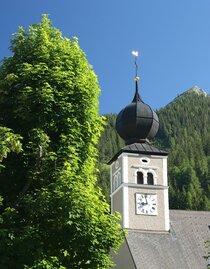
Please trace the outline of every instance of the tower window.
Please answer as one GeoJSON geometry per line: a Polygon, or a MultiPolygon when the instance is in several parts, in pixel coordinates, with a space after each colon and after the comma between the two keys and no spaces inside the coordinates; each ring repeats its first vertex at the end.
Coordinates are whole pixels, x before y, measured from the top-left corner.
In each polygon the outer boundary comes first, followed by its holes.
{"type": "Polygon", "coordinates": [[[140,162],[143,164],[149,164],[150,163],[150,159],[146,157],[142,157],[144,158],[140,158],[140,162]]]}
{"type": "Polygon", "coordinates": [[[137,184],[143,184],[143,173],[141,172],[137,172],[137,184]]]}
{"type": "Polygon", "coordinates": [[[153,174],[151,173],[147,173],[147,184],[150,185],[154,185],[154,181],[153,174]]]}

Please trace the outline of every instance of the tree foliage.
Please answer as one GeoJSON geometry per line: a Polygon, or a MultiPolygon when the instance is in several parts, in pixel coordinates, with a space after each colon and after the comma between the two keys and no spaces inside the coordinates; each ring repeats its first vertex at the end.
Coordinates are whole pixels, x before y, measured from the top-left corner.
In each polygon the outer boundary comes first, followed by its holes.
{"type": "Polygon", "coordinates": [[[207,248],[208,252],[206,256],[203,257],[208,261],[207,269],[210,267],[210,240],[206,240],[208,241],[205,241],[205,247],[207,248]]]}
{"type": "Polygon", "coordinates": [[[31,26],[25,30],[21,26],[11,42],[12,56],[4,59],[0,68],[0,125],[4,127],[10,138],[9,144],[0,152],[3,166],[0,176],[1,186],[0,190],[1,200],[0,231],[0,268],[4,269],[11,268],[40,268],[106,268],[112,265],[109,254],[111,248],[118,249],[122,238],[118,221],[119,216],[111,215],[108,206],[99,188],[95,187],[96,179],[96,146],[102,127],[103,120],[98,114],[98,102],[99,88],[96,75],[87,61],[84,52],[80,49],[77,38],[70,40],[63,37],[60,31],[53,27],[47,16],[43,16],[41,22],[31,26]],[[19,154],[10,154],[4,158],[10,150],[19,151],[19,154]],[[20,151],[19,140],[22,136],[22,151],[20,151]],[[13,130],[14,134],[9,131],[13,130]]]}
{"type": "Polygon", "coordinates": [[[210,208],[210,157],[209,147],[210,137],[209,135],[210,131],[209,118],[210,120],[210,97],[202,93],[198,94],[193,91],[188,91],[179,96],[172,102],[158,112],[160,123],[160,129],[156,139],[162,140],[163,147],[169,150],[169,161],[170,207],[173,208],[197,210],[209,210],[210,208]]]}
{"type": "Polygon", "coordinates": [[[119,136],[115,128],[116,116],[118,115],[114,114],[105,114],[104,116],[106,120],[106,124],[104,129],[100,137],[98,147],[99,153],[100,153],[98,158],[99,162],[105,163],[109,161],[118,151],[118,150],[124,146],[124,142],[119,136]]]}
{"type": "Polygon", "coordinates": [[[3,159],[7,157],[7,156],[10,152],[14,152],[18,153],[21,152],[22,148],[21,141],[21,136],[13,133],[11,129],[5,127],[1,127],[0,125],[0,164],[3,160],[3,159]]]}
{"type": "Polygon", "coordinates": [[[98,178],[97,182],[101,189],[102,189],[108,203],[109,202],[110,204],[110,168],[108,164],[107,166],[107,162],[118,152],[118,150],[124,146],[124,142],[119,136],[115,128],[116,114],[106,114],[104,116],[106,120],[105,128],[104,129],[100,137],[98,145],[98,149],[99,153],[97,167],[98,165],[98,173],[97,178],[98,178]]]}

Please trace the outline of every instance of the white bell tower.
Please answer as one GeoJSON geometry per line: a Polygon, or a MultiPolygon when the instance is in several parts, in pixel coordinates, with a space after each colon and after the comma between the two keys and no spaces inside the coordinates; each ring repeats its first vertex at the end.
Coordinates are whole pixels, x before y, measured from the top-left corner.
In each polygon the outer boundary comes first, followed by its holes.
{"type": "Polygon", "coordinates": [[[137,229],[145,231],[169,231],[169,214],[168,191],[167,168],[167,153],[163,151],[158,150],[150,145],[134,143],[134,144],[125,147],[110,161],[111,167],[111,209],[112,213],[116,211],[121,213],[122,217],[122,227],[128,229],[137,229]],[[145,145],[148,149],[144,149],[145,145]]]}
{"type": "Polygon", "coordinates": [[[157,115],[148,105],[143,102],[138,91],[137,61],[138,52],[134,52],[136,69],[136,74],[135,78],[136,84],[135,94],[132,102],[127,106],[118,114],[116,122],[116,128],[119,135],[125,140],[126,146],[119,151],[112,159],[109,163],[111,166],[111,174],[110,180],[111,190],[111,207],[112,213],[116,211],[120,212],[122,216],[122,226],[127,229],[138,229],[144,231],[164,232],[169,231],[169,213],[168,190],[167,165],[167,152],[158,149],[152,146],[148,140],[155,136],[159,127],[159,121],[157,115]]]}

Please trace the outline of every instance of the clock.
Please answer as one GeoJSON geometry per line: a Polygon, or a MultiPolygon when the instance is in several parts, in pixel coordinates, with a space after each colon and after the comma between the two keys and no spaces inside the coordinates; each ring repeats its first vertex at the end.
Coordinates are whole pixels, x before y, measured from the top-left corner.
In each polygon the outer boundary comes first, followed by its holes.
{"type": "Polygon", "coordinates": [[[136,193],[136,214],[149,215],[157,215],[157,196],[156,194],[140,193],[136,193]]]}

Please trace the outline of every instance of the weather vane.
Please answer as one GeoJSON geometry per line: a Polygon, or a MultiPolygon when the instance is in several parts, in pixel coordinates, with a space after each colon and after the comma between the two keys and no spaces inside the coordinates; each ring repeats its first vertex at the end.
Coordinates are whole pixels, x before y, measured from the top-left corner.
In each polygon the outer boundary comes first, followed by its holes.
{"type": "Polygon", "coordinates": [[[135,78],[134,78],[137,82],[139,80],[138,73],[138,71],[137,58],[139,54],[138,51],[132,51],[132,54],[135,58],[135,63],[134,61],[135,65],[136,69],[135,68],[136,73],[135,74],[135,78]]]}

